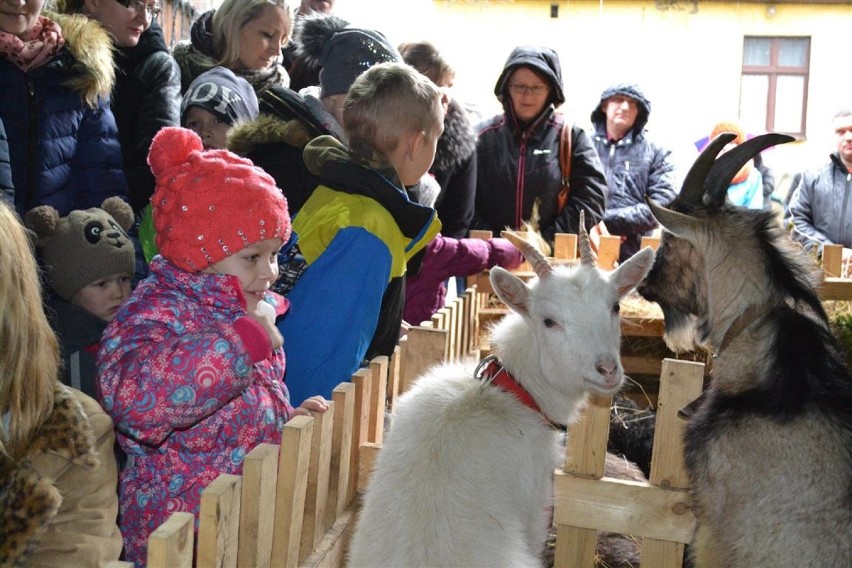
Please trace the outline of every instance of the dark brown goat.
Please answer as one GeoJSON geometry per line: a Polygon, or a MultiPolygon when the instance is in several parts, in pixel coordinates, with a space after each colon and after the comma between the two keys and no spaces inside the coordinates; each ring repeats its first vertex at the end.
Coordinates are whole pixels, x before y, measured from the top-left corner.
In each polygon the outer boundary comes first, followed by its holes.
{"type": "Polygon", "coordinates": [[[852,383],[841,349],[831,331],[815,290],[812,263],[790,240],[770,212],[743,209],[725,204],[725,194],[733,176],[745,162],[766,147],[793,139],[775,134],[757,137],[716,158],[720,151],[735,136],[724,133],[711,142],[692,167],[671,210],[649,203],[656,218],[668,231],[640,293],[661,303],[668,326],[694,329],[696,342],[708,345],[715,353],[710,385],[690,420],[685,435],[685,459],[692,487],[697,525],[693,551],[696,567],[797,566],[848,566],[852,557],[852,383]]]}

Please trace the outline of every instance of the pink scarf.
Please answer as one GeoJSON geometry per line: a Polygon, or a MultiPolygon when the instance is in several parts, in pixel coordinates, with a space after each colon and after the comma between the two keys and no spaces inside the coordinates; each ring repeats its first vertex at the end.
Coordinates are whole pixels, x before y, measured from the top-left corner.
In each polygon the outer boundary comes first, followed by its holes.
{"type": "Polygon", "coordinates": [[[29,32],[25,41],[14,35],[0,30],[0,55],[13,63],[25,72],[38,67],[50,60],[65,43],[60,26],[56,23],[43,16],[39,16],[38,20],[29,32]]]}

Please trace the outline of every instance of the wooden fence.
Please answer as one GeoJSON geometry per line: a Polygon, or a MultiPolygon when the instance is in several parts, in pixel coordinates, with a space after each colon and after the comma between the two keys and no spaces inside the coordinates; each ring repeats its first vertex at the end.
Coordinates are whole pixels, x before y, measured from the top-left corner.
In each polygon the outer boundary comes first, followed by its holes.
{"type": "MultiPolygon", "coordinates": [[[[473,285],[428,321],[409,329],[391,357],[378,357],[335,388],[328,413],[294,417],[283,428],[281,445],[261,444],[246,455],[242,475],[221,475],[203,491],[196,535],[193,514],[176,512],[151,534],[148,549],[149,567],[192,567],[194,546],[197,539],[197,567],[342,566],[357,516],[359,491],[364,487],[382,444],[386,412],[407,387],[432,364],[480,356],[480,327],[490,286],[481,278],[473,278],[473,285]]],[[[681,567],[684,545],[690,539],[695,521],[688,509],[686,476],[682,464],[682,423],[676,412],[700,394],[704,378],[704,364],[665,358],[662,362],[650,486],[603,477],[611,399],[594,395],[579,422],[570,428],[564,466],[555,472],[554,521],[558,530],[553,564],[558,567],[594,567],[596,531],[603,530],[643,538],[642,566],[681,567]]],[[[838,299],[852,299],[852,280],[827,277],[820,292],[838,299]]],[[[562,259],[576,258],[576,236],[558,237],[557,248],[562,259]]]]}

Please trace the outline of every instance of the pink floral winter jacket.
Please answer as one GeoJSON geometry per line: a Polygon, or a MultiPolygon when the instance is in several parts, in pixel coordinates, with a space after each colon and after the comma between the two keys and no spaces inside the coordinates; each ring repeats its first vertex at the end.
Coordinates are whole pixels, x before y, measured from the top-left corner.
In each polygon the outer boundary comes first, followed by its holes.
{"type": "MultiPolygon", "coordinates": [[[[293,409],[283,379],[285,364],[283,349],[272,350],[268,337],[259,324],[246,316],[245,303],[237,277],[185,272],[158,255],[150,265],[150,276],[142,282],[105,330],[99,354],[99,398],[105,410],[112,416],[121,448],[128,454],[128,462],[119,479],[120,527],[125,538],[126,558],[141,567],[145,562],[148,535],[175,511],[199,512],[200,492],[221,473],[240,474],[245,454],[261,442],[280,443],[280,431],[293,409]]],[[[288,309],[287,299],[270,293],[266,297],[280,315],[288,309]]]]}

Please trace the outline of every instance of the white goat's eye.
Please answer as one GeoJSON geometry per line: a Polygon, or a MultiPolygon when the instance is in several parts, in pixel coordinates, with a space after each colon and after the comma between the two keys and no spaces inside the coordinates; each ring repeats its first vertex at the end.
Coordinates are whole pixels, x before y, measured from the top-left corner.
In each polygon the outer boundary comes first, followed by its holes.
{"type": "Polygon", "coordinates": [[[619,303],[615,303],[613,306],[613,313],[614,315],[618,315],[620,312],[620,305],[619,303]]]}
{"type": "Polygon", "coordinates": [[[555,327],[556,323],[553,319],[549,318],[544,318],[543,322],[545,326],[545,327],[550,328],[555,327]]]}

